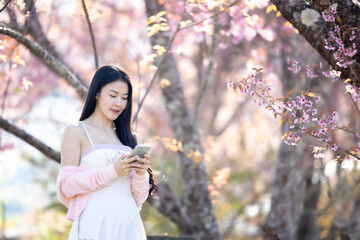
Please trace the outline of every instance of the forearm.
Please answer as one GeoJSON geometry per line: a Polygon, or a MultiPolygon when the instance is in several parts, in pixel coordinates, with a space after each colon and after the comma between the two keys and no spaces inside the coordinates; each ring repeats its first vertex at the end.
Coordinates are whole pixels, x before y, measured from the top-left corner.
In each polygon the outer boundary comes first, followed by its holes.
{"type": "Polygon", "coordinates": [[[147,171],[144,175],[139,175],[135,173],[133,175],[131,181],[131,190],[134,198],[138,207],[140,207],[145,200],[147,199],[149,191],[149,175],[147,171]]]}
{"type": "Polygon", "coordinates": [[[110,184],[114,180],[118,177],[113,165],[111,165],[106,167],[97,169],[89,169],[84,167],[66,166],[61,168],[57,181],[57,188],[59,192],[68,198],[74,197],[79,194],[83,194],[94,191],[98,189],[102,188],[110,184]],[[78,168],[76,170],[73,168],[78,168]]]}

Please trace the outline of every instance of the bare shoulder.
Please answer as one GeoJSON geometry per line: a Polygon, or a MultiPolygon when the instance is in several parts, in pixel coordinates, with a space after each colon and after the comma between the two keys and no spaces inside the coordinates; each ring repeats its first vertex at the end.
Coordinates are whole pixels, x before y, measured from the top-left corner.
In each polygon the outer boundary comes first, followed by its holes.
{"type": "Polygon", "coordinates": [[[71,165],[79,165],[80,158],[81,144],[81,140],[83,136],[83,132],[80,126],[69,124],[65,129],[62,137],[61,150],[61,164],[62,166],[71,165]]]}
{"type": "Polygon", "coordinates": [[[69,141],[73,143],[79,142],[79,144],[82,137],[83,131],[81,127],[81,126],[76,125],[72,124],[70,124],[65,127],[65,128],[62,139],[64,141],[69,142],[69,141]]]}

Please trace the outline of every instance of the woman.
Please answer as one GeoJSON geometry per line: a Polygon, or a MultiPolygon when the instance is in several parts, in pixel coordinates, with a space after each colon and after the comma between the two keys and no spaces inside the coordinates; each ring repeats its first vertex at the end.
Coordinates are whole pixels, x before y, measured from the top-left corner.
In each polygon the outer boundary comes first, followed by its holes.
{"type": "Polygon", "coordinates": [[[56,185],[59,199],[68,209],[67,218],[73,221],[72,227],[69,236],[69,240],[78,240],[82,239],[91,240],[118,240],[125,239],[138,240],[147,239],[139,212],[143,203],[149,194],[153,195],[157,189],[150,166],[148,153],[143,159],[137,156],[129,158],[127,156],[136,145],[140,143],[140,137],[132,131],[131,117],[132,107],[132,87],[129,77],[120,67],[113,65],[104,65],[97,70],[92,80],[78,126],[71,125],[67,126],[63,135],[61,149],[61,166],[56,185]]]}

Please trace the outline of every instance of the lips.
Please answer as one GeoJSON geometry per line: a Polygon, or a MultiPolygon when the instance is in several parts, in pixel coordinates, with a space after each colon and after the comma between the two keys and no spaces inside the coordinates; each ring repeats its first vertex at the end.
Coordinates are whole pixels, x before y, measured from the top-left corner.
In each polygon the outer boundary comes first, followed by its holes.
{"type": "Polygon", "coordinates": [[[119,110],[113,109],[109,109],[115,114],[117,114],[121,111],[119,110]]]}

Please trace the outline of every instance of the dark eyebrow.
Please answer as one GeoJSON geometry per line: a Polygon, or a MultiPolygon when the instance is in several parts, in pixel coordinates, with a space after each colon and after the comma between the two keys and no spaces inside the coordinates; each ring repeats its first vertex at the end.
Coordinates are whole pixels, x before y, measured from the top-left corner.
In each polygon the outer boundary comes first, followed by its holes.
{"type": "MultiPolygon", "coordinates": [[[[115,90],[112,89],[108,91],[113,92],[116,94],[117,94],[119,93],[115,90]]],[[[123,95],[128,95],[128,93],[124,93],[123,95]]]]}

